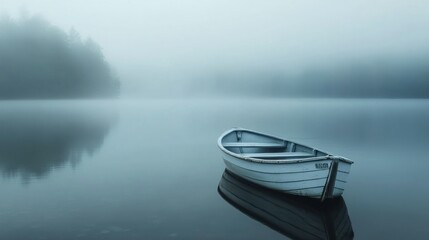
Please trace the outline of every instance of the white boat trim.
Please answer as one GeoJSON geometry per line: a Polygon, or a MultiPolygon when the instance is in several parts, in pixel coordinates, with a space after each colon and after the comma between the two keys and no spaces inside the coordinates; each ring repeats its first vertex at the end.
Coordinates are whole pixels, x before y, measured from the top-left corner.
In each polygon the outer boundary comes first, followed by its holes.
{"type": "Polygon", "coordinates": [[[267,137],[275,138],[280,141],[287,141],[307,147],[313,149],[317,151],[321,151],[321,150],[298,143],[294,141],[291,141],[274,136],[243,128],[233,128],[223,133],[218,139],[218,146],[224,153],[246,161],[271,164],[276,163],[283,163],[285,164],[292,163],[309,162],[325,160],[336,160],[352,164],[355,163],[351,160],[341,156],[335,156],[331,155],[323,156],[302,158],[280,159],[273,160],[267,159],[263,159],[255,157],[249,157],[242,154],[238,154],[228,150],[224,147],[222,143],[222,139],[227,135],[233,132],[238,131],[245,131],[261,135],[267,137]]]}

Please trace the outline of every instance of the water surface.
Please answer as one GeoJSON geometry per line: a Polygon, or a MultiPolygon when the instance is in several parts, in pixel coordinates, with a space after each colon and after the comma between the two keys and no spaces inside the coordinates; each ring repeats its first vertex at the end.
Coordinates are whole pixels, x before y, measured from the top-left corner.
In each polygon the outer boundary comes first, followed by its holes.
{"type": "Polygon", "coordinates": [[[424,239],[429,233],[425,225],[429,220],[426,204],[429,200],[429,191],[426,185],[429,179],[426,172],[429,167],[426,152],[429,145],[429,100],[280,99],[239,99],[205,100],[193,100],[89,101],[8,101],[0,103],[0,239],[288,239],[284,234],[253,218],[224,200],[217,190],[224,171],[224,166],[216,145],[217,138],[224,130],[238,126],[272,134],[322,149],[330,153],[345,156],[355,161],[343,196],[355,239],[424,239]]]}

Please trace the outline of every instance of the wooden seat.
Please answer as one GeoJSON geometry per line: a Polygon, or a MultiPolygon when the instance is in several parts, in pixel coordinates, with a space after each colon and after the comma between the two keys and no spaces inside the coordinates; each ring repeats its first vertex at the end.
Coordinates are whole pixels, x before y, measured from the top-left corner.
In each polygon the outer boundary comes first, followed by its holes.
{"type": "Polygon", "coordinates": [[[315,156],[311,153],[299,152],[274,152],[270,153],[242,153],[241,155],[245,157],[258,158],[297,158],[310,157],[315,156]]]}
{"type": "Polygon", "coordinates": [[[226,142],[228,143],[223,143],[222,145],[227,148],[235,147],[250,148],[282,148],[286,147],[285,143],[268,143],[250,142],[226,142]]]}

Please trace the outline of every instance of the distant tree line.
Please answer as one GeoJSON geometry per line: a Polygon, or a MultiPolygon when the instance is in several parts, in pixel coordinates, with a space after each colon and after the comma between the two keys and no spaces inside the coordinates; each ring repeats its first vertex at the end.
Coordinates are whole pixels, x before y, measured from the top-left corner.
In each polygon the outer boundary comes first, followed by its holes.
{"type": "MultiPolygon", "coordinates": [[[[299,74],[288,74],[287,70],[283,71],[271,71],[227,72],[215,74],[207,82],[212,84],[208,86],[217,92],[225,95],[244,96],[289,97],[312,97],[367,98],[429,98],[429,54],[422,54],[420,56],[382,57],[375,59],[368,59],[356,61],[346,61],[339,64],[333,64],[328,67],[318,67],[308,68],[299,74]]],[[[207,92],[211,91],[207,88],[207,92]]]]}
{"type": "Polygon", "coordinates": [[[388,58],[372,59],[350,62],[346,62],[339,65],[328,68],[311,69],[307,71],[297,79],[301,84],[301,90],[316,96],[363,98],[429,98],[429,55],[424,57],[420,56],[402,56],[402,58],[388,58]]]}
{"type": "Polygon", "coordinates": [[[119,94],[119,80],[112,72],[102,53],[101,49],[95,42],[90,39],[82,41],[78,33],[72,29],[68,34],[52,25],[42,18],[36,16],[13,19],[4,15],[0,20],[0,99],[72,98],[84,98],[111,97],[119,94]]]}

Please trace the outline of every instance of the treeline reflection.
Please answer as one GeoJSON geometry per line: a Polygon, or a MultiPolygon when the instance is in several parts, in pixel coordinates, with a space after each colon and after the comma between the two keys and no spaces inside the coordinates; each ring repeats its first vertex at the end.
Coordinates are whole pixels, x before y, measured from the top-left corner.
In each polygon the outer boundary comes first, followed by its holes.
{"type": "Polygon", "coordinates": [[[32,178],[40,178],[48,174],[52,169],[61,167],[67,165],[76,166],[85,154],[92,155],[100,148],[115,119],[115,114],[112,112],[99,111],[95,113],[87,108],[56,106],[50,106],[46,107],[40,106],[10,106],[0,110],[0,122],[1,126],[0,133],[0,171],[4,177],[8,177],[21,176],[25,182],[32,178]]]}

